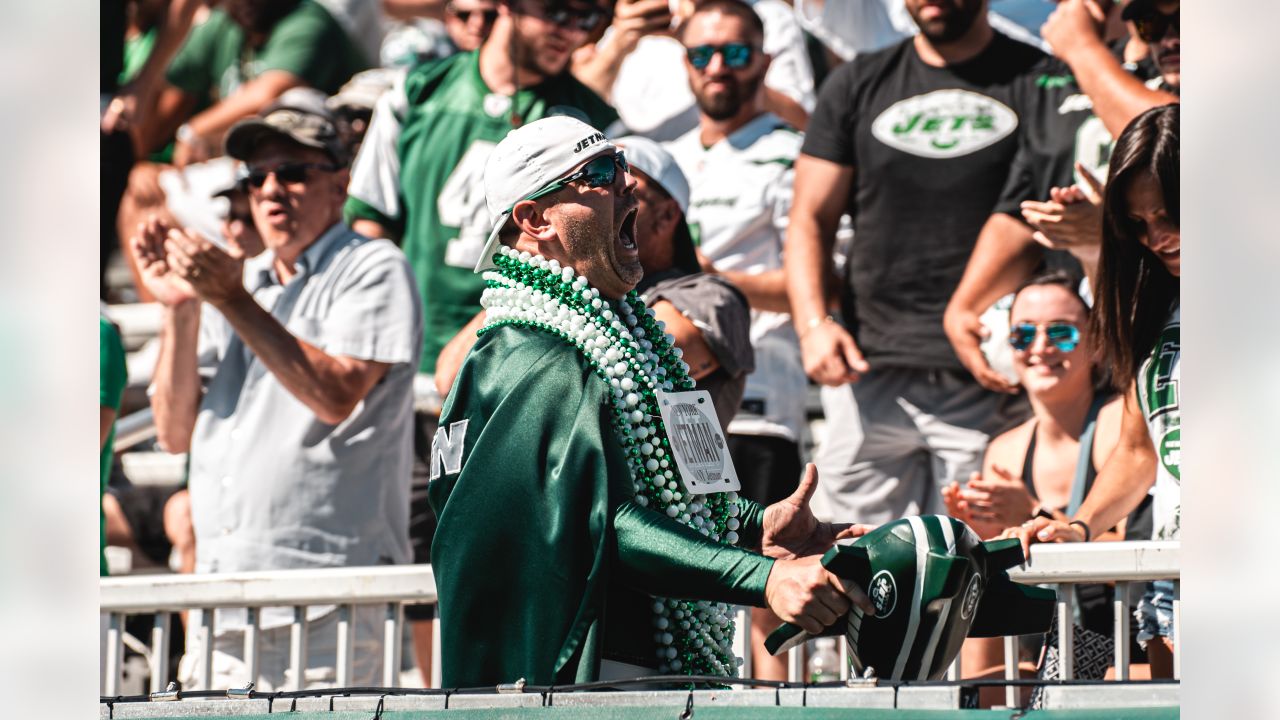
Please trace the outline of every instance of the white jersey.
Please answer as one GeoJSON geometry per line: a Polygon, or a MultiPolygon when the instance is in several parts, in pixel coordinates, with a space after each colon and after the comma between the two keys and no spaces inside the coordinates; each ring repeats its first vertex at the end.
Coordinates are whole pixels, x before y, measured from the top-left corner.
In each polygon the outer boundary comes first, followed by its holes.
{"type": "Polygon", "coordinates": [[[1155,486],[1153,490],[1153,540],[1178,540],[1180,535],[1180,402],[1179,392],[1180,372],[1180,306],[1174,309],[1149,357],[1141,364],[1137,378],[1138,398],[1158,460],[1155,486]]]}
{"type": "MultiPolygon", "coordinates": [[[[623,61],[611,92],[611,102],[618,112],[623,124],[629,131],[659,141],[670,141],[698,125],[698,115],[694,97],[688,85],[682,43],[670,37],[651,35],[642,38],[635,49],[623,61]]],[[[803,35],[790,7],[780,0],[757,0],[751,4],[762,20],[765,29],[763,49],[774,58],[765,77],[765,84],[801,104],[807,111],[812,112],[816,103],[813,71],[808,57],[803,35]]],[[[610,42],[607,35],[601,43],[610,42]]]]}
{"type": "MultiPolygon", "coordinates": [[[[701,250],[720,270],[756,273],[781,269],[793,179],[793,165],[804,138],[775,115],[766,112],[710,148],[703,148],[697,127],[667,146],[688,179],[691,191],[687,220],[701,250]]],[[[747,379],[742,408],[729,427],[730,433],[774,436],[799,441],[804,420],[804,402],[807,385],[796,332],[787,313],[752,310],[751,338],[756,358],[756,369],[747,379]]]]}

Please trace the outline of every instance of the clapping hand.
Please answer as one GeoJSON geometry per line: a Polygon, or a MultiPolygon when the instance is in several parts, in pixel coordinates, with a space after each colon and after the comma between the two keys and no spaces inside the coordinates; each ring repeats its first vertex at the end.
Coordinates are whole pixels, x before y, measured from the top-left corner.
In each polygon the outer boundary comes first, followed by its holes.
{"type": "Polygon", "coordinates": [[[1042,245],[1052,249],[1066,250],[1084,263],[1096,263],[1101,247],[1103,184],[1083,165],[1076,163],[1076,171],[1085,180],[1086,188],[1075,185],[1063,188],[1051,188],[1049,200],[1044,202],[1026,201],[1021,204],[1021,211],[1025,220],[1037,230],[1032,237],[1042,245]]]}

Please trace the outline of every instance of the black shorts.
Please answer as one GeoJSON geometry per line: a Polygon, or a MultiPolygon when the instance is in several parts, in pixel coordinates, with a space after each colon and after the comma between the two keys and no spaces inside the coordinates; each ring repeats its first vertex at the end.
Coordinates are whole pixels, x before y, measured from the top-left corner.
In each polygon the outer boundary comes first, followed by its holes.
{"type": "MultiPolygon", "coordinates": [[[[436,515],[429,503],[427,493],[429,481],[431,444],[438,426],[438,417],[424,413],[415,413],[414,453],[415,457],[410,499],[409,535],[415,564],[429,564],[431,560],[431,546],[437,523],[436,515]]],[[[405,605],[405,618],[414,621],[430,620],[433,616],[433,607],[428,605],[405,605]]]]}
{"type": "Polygon", "coordinates": [[[164,506],[172,495],[184,486],[166,485],[160,486],[125,484],[127,485],[108,485],[107,492],[116,498],[138,546],[149,561],[167,568],[172,547],[164,527],[164,506]]]}
{"type": "Polygon", "coordinates": [[[803,471],[799,446],[796,442],[777,437],[734,434],[727,434],[729,450],[742,487],[741,495],[764,506],[772,504],[788,497],[796,490],[803,471]]]}

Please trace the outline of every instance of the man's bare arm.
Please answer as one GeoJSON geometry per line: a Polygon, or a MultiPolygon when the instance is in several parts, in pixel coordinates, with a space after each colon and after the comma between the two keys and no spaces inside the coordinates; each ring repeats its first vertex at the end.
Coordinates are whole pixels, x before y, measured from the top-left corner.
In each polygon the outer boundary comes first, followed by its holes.
{"type": "Polygon", "coordinates": [[[793,321],[800,338],[806,373],[816,381],[828,385],[838,385],[854,381],[869,369],[853,339],[846,330],[835,323],[826,321],[830,290],[824,281],[829,276],[836,231],[848,198],[854,175],[854,168],[801,153],[795,164],[794,200],[789,219],[788,239],[784,252],[786,280],[793,321]]]}
{"type": "Polygon", "coordinates": [[[690,366],[690,376],[695,380],[700,380],[715,371],[720,365],[718,359],[704,338],[700,330],[671,303],[661,299],[652,306],[657,320],[665,323],[667,333],[673,337],[676,346],[680,348],[683,354],[683,360],[690,366]]]}
{"type": "Polygon", "coordinates": [[[979,318],[996,300],[1014,290],[1032,274],[1043,255],[1041,247],[1033,241],[1031,228],[1007,214],[994,212],[984,224],[961,281],[948,304],[944,316],[944,329],[959,359],[983,386],[997,392],[1016,392],[1016,386],[990,367],[979,348],[985,330],[979,318]]]}
{"type": "Polygon", "coordinates": [[[197,358],[200,322],[200,302],[193,299],[164,308],[160,340],[161,348],[154,373],[150,403],[155,420],[158,441],[162,448],[171,453],[188,452],[201,398],[201,390],[197,358]]]}
{"type": "Polygon", "coordinates": [[[703,264],[704,271],[716,274],[734,284],[747,298],[749,306],[754,310],[762,310],[786,313],[790,313],[791,307],[787,290],[786,272],[782,268],[758,273],[749,273],[737,271],[722,271],[714,269],[714,264],[710,266],[703,264]]]}
{"type": "Polygon", "coordinates": [[[1062,0],[1041,29],[1041,33],[1056,55],[1069,65],[1080,87],[1092,101],[1094,114],[1101,120],[1112,137],[1118,137],[1133,118],[1150,108],[1179,102],[1178,96],[1165,91],[1152,89],[1124,69],[1102,40],[1103,12],[1094,0],[1062,0]]]}
{"type": "Polygon", "coordinates": [[[278,320],[258,304],[245,290],[216,305],[246,345],[287,391],[313,411],[322,422],[336,425],[344,421],[390,368],[388,363],[329,354],[290,333],[278,320]]]}

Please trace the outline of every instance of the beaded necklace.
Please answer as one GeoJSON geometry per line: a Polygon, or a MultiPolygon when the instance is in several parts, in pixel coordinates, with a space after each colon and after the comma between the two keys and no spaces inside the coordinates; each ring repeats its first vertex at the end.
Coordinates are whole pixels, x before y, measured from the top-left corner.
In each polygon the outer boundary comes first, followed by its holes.
{"type": "MultiPolygon", "coordinates": [[[[616,304],[603,297],[580,275],[555,261],[502,246],[494,258],[496,269],[484,273],[487,287],[480,300],[487,312],[482,334],[502,326],[530,327],[552,333],[576,347],[610,389],[613,398],[612,425],[626,455],[637,505],[650,507],[716,541],[731,545],[738,542],[739,510],[737,493],[687,494],[657,405],[657,391],[691,390],[694,386],[681,352],[634,290],[616,304]]],[[[724,603],[653,598],[653,624],[659,672],[731,676],[741,662],[732,652],[734,626],[729,606],[724,603]]]]}

